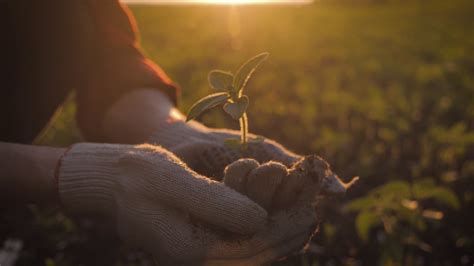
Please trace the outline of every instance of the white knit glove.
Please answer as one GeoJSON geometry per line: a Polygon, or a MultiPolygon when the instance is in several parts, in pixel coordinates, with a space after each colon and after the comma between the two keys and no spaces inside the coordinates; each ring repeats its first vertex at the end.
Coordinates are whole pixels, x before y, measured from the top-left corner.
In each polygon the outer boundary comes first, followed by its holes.
{"type": "Polygon", "coordinates": [[[98,213],[116,218],[119,236],[127,242],[143,248],[156,256],[159,261],[170,264],[255,265],[268,262],[299,249],[306,242],[314,228],[315,216],[311,208],[304,207],[288,212],[281,212],[267,219],[267,212],[246,197],[223,184],[199,175],[191,170],[174,155],[157,146],[139,145],[85,144],[75,144],[63,157],[58,168],[58,186],[60,197],[64,206],[68,211],[78,213],[98,213]]]}
{"type": "MultiPolygon", "coordinates": [[[[258,237],[264,241],[281,237],[281,234],[299,236],[268,249],[266,253],[258,253],[254,256],[245,260],[242,265],[260,265],[291,253],[300,251],[312,237],[317,222],[316,205],[326,195],[340,195],[345,193],[347,186],[331,171],[328,163],[318,156],[305,156],[288,168],[280,163],[271,161],[263,164],[248,158],[237,160],[225,168],[224,183],[249,197],[267,210],[269,214],[269,220],[266,227],[267,231],[257,232],[258,237]]],[[[257,250],[263,247],[257,245],[251,245],[257,250]]],[[[244,241],[244,245],[249,244],[244,241]]]]}
{"type": "MultiPolygon", "coordinates": [[[[204,175],[220,179],[224,169],[227,165],[241,158],[252,158],[261,163],[267,162],[272,160],[282,163],[288,167],[302,157],[286,149],[278,143],[270,139],[266,139],[262,142],[258,143],[248,143],[248,148],[243,152],[228,147],[224,144],[224,140],[229,138],[240,139],[240,133],[236,131],[223,129],[214,129],[208,128],[198,122],[192,121],[186,123],[182,121],[173,121],[164,125],[148,139],[150,143],[160,145],[170,150],[190,166],[194,170],[204,175]]],[[[250,137],[255,136],[250,133],[250,137]]]]}

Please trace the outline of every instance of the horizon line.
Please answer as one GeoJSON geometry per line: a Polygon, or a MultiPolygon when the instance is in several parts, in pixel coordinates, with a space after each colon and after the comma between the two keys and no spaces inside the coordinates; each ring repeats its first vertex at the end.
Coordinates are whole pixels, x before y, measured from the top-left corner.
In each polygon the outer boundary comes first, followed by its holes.
{"type": "Polygon", "coordinates": [[[135,4],[158,5],[297,5],[310,4],[314,2],[313,0],[289,0],[291,1],[285,0],[239,0],[226,2],[222,0],[120,0],[127,4],[135,4]]]}

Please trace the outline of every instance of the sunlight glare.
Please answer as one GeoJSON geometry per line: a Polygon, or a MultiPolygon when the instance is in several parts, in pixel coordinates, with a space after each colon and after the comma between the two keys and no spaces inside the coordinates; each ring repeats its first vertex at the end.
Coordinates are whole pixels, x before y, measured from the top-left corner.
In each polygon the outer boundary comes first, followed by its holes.
{"type": "Polygon", "coordinates": [[[200,4],[221,5],[239,5],[260,4],[258,5],[265,4],[308,4],[313,2],[313,0],[124,0],[122,1],[128,4],[151,4],[170,5],[177,4],[181,5],[186,4],[200,4]]]}

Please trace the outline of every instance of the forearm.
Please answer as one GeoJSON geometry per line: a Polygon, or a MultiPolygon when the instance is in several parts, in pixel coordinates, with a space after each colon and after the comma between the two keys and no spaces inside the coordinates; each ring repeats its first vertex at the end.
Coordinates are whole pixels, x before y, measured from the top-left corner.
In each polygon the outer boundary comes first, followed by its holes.
{"type": "Polygon", "coordinates": [[[102,126],[102,130],[108,138],[110,142],[121,143],[142,143],[148,140],[151,135],[162,127],[171,120],[184,120],[184,115],[179,112],[165,95],[157,90],[143,88],[145,89],[136,90],[125,95],[112,105],[105,114],[102,126]]]}
{"type": "Polygon", "coordinates": [[[57,162],[66,149],[62,148],[56,148],[17,144],[0,142],[0,199],[5,202],[31,203],[49,203],[55,200],[56,196],[54,177],[54,172],[57,162]]]}

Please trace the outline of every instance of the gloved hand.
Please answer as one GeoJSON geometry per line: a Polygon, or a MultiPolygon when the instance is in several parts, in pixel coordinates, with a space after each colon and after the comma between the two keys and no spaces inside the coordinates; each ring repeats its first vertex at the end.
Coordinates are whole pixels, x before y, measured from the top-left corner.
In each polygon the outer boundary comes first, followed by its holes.
{"type": "MultiPolygon", "coordinates": [[[[229,138],[240,139],[240,132],[231,130],[221,129],[214,129],[208,128],[198,122],[192,121],[186,123],[182,121],[172,121],[163,126],[149,138],[149,142],[153,144],[158,144],[168,149],[174,153],[185,162],[194,170],[201,174],[219,179],[221,178],[225,167],[229,164],[241,158],[252,158],[261,163],[267,162],[273,160],[289,166],[298,160],[300,156],[288,150],[273,140],[267,139],[259,143],[248,143],[248,147],[244,152],[228,147],[224,144],[224,140],[229,138]]],[[[251,133],[249,137],[255,137],[251,133]]]]}
{"type": "Polygon", "coordinates": [[[61,159],[57,174],[59,195],[65,208],[70,212],[81,213],[97,213],[114,217],[117,222],[117,230],[122,239],[153,254],[162,262],[172,264],[256,265],[270,261],[299,249],[306,242],[314,228],[315,216],[311,208],[303,207],[291,212],[281,212],[267,219],[267,212],[246,197],[223,184],[199,175],[190,169],[171,153],[159,147],[148,145],[76,144],[61,159]]]}
{"type": "Polygon", "coordinates": [[[269,214],[269,220],[266,228],[276,228],[258,235],[263,239],[272,239],[272,237],[280,237],[282,232],[286,234],[295,234],[299,231],[301,236],[276,246],[274,253],[269,257],[259,253],[251,258],[246,260],[244,265],[259,265],[290,253],[299,251],[310,239],[314,231],[317,216],[315,205],[326,195],[343,195],[350,184],[344,184],[331,170],[328,163],[318,156],[311,155],[300,159],[289,168],[277,162],[269,162],[261,164],[254,160],[248,158],[237,160],[225,168],[224,183],[229,186],[247,196],[265,208],[269,214]]]}
{"type": "Polygon", "coordinates": [[[351,186],[356,180],[352,181],[347,184],[341,181],[337,175],[332,172],[328,163],[320,157],[315,155],[310,155],[302,158],[289,167],[287,167],[280,163],[272,161],[260,164],[253,159],[246,158],[238,160],[229,165],[225,169],[223,182],[230,187],[243,194],[246,195],[268,211],[270,216],[277,211],[287,211],[293,208],[297,208],[308,205],[315,205],[318,199],[328,195],[341,195],[345,194],[347,188],[351,186]]]}

